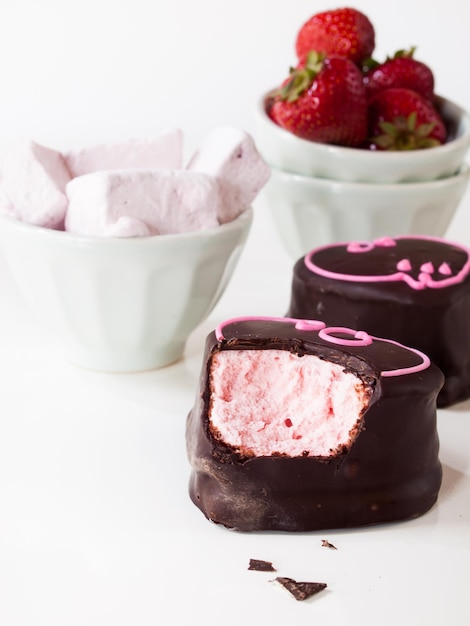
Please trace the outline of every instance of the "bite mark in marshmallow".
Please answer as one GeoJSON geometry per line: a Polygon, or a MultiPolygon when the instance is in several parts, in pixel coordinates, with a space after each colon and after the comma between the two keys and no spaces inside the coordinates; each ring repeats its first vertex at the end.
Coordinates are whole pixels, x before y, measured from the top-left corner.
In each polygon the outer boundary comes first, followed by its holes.
{"type": "Polygon", "coordinates": [[[345,372],[342,366],[321,359],[313,355],[299,356],[284,350],[226,350],[213,355],[211,371],[211,393],[212,401],[210,415],[211,428],[226,443],[248,456],[269,456],[280,454],[291,456],[328,456],[349,446],[359,431],[362,416],[369,403],[369,391],[361,380],[352,373],[345,372]]]}

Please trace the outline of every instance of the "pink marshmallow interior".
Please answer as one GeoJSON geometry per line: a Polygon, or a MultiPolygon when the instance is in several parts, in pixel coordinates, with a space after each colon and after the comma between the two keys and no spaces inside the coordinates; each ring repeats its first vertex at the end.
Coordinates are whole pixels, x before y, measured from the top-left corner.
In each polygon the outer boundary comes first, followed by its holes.
{"type": "Polygon", "coordinates": [[[226,443],[247,455],[266,456],[277,454],[292,456],[330,456],[350,445],[359,428],[362,415],[369,402],[370,392],[358,377],[351,373],[344,372],[342,367],[311,355],[301,357],[284,350],[227,350],[214,354],[211,367],[211,398],[210,421],[212,430],[226,443]]]}

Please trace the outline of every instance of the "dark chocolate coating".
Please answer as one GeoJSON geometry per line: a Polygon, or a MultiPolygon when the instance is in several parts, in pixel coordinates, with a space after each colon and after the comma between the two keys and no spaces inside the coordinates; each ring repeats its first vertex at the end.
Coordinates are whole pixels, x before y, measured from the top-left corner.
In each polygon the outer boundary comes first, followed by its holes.
{"type": "MultiPolygon", "coordinates": [[[[391,338],[405,345],[415,347],[428,355],[445,374],[445,383],[438,397],[437,407],[447,407],[470,397],[470,275],[466,275],[460,283],[442,288],[413,289],[403,281],[389,282],[354,282],[323,277],[309,270],[301,257],[294,266],[288,317],[321,319],[329,325],[345,325],[381,337],[391,338]]],[[[393,274],[400,259],[409,258],[414,266],[409,275],[416,277],[422,263],[432,261],[436,271],[442,262],[447,262],[454,273],[458,273],[468,257],[463,249],[450,243],[426,239],[398,238],[396,248],[377,248],[370,252],[355,254],[347,253],[345,244],[312,251],[309,255],[317,265],[340,274],[379,275],[393,274]]]]}
{"type": "Polygon", "coordinates": [[[189,488],[190,498],[209,520],[242,531],[308,531],[362,526],[415,518],[429,510],[436,501],[441,482],[442,472],[438,456],[439,444],[436,426],[436,396],[443,383],[442,372],[433,364],[417,373],[386,377],[381,376],[380,371],[412,366],[419,361],[417,356],[403,347],[380,341],[366,347],[337,346],[321,339],[316,332],[298,330],[288,322],[251,320],[232,323],[227,328],[226,338],[218,342],[214,332],[207,337],[199,393],[187,420],[186,438],[188,458],[192,467],[189,488]],[[212,435],[210,424],[210,376],[212,356],[220,350],[239,350],[243,349],[264,350],[275,349],[288,350],[300,355],[311,354],[343,365],[345,370],[355,372],[373,391],[371,401],[363,416],[362,427],[349,449],[333,457],[279,456],[245,457],[212,435]]]}

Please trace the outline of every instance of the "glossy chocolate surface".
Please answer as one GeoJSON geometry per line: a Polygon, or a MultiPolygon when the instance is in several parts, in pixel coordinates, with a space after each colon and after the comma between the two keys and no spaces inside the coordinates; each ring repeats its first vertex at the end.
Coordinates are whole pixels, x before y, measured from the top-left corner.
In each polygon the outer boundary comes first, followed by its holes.
{"type": "MultiPolygon", "coordinates": [[[[297,327],[293,320],[248,318],[227,323],[220,334],[212,333],[207,337],[199,391],[187,421],[186,437],[188,457],[192,468],[189,487],[190,498],[209,520],[242,531],[307,531],[361,526],[409,519],[425,514],[436,501],[441,482],[441,467],[438,457],[439,442],[436,427],[436,396],[443,383],[442,373],[432,364],[425,366],[418,354],[396,344],[375,339],[368,345],[338,345],[327,339],[322,339],[318,330],[297,327]],[[354,372],[373,389],[371,402],[363,416],[362,428],[348,450],[333,457],[291,457],[287,456],[243,457],[213,435],[210,425],[210,379],[212,356],[221,350],[247,350],[283,349],[301,354],[311,354],[343,365],[346,370],[354,372]],[[420,371],[406,370],[417,366],[420,371]]],[[[354,335],[332,331],[330,336],[351,339],[354,335]]]]}
{"type": "Polygon", "coordinates": [[[438,407],[447,407],[470,397],[470,279],[468,250],[443,240],[421,237],[393,239],[395,245],[373,245],[361,252],[350,252],[346,243],[315,249],[294,265],[290,303],[286,316],[321,319],[330,325],[344,325],[363,330],[377,336],[391,338],[405,345],[415,347],[427,354],[443,372],[446,380],[437,400],[438,407]]]}

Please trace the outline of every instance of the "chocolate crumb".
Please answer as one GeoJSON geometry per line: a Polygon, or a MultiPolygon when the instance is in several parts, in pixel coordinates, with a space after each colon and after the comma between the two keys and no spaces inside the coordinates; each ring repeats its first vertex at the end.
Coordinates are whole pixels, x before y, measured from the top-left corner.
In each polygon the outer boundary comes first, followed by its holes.
{"type": "Polygon", "coordinates": [[[270,572],[276,571],[271,562],[270,562],[263,560],[254,559],[250,559],[248,568],[249,570],[260,571],[272,571],[270,572]]]}
{"type": "Polygon", "coordinates": [[[322,545],[323,547],[327,547],[331,549],[337,550],[337,547],[328,541],[324,539],[322,541],[322,545]]]}
{"type": "Polygon", "coordinates": [[[278,577],[273,581],[280,584],[298,601],[303,601],[320,592],[327,587],[327,583],[313,582],[299,582],[287,577],[278,577]]]}

